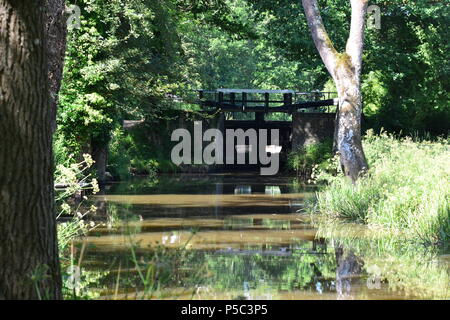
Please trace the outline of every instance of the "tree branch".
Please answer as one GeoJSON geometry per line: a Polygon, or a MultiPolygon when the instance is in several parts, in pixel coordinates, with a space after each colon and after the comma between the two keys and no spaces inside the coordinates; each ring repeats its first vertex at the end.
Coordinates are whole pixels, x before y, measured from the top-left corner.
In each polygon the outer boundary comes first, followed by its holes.
{"type": "Polygon", "coordinates": [[[304,9],[308,24],[316,47],[328,71],[333,78],[335,77],[335,71],[337,56],[337,52],[334,47],[324,26],[320,13],[317,2],[317,0],[302,0],[302,4],[304,9]]]}
{"type": "Polygon", "coordinates": [[[361,71],[362,61],[362,56],[364,36],[365,17],[367,9],[368,0],[350,0],[351,2],[352,13],[351,14],[351,25],[349,37],[347,41],[346,48],[346,53],[350,56],[352,64],[354,68],[355,72],[355,76],[359,79],[361,71]]]}

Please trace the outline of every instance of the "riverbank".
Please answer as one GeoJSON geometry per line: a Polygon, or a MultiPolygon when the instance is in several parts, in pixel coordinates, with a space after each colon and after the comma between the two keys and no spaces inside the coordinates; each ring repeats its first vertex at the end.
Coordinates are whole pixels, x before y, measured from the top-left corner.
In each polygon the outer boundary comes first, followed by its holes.
{"type": "Polygon", "coordinates": [[[387,134],[375,135],[368,133],[363,142],[364,149],[369,165],[369,172],[354,185],[341,175],[333,176],[323,171],[316,172],[314,178],[318,181],[327,181],[326,185],[316,194],[316,200],[313,205],[313,210],[329,216],[362,223],[367,225],[371,228],[381,230],[394,237],[402,235],[423,244],[442,245],[448,245],[450,234],[450,147],[448,139],[442,139],[434,142],[428,141],[416,141],[410,138],[399,139],[387,134]]]}

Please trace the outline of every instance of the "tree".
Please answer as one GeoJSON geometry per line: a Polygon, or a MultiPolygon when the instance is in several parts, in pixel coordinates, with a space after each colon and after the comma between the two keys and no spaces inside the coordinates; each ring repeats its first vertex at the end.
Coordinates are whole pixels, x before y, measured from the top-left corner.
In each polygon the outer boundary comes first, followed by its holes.
{"type": "Polygon", "coordinates": [[[317,0],[301,0],[315,45],[328,71],[332,77],[338,91],[339,103],[336,117],[335,144],[336,148],[339,153],[341,165],[345,175],[356,181],[361,172],[367,169],[367,164],[362,147],[361,136],[361,118],[362,106],[361,83],[361,72],[365,15],[367,8],[367,0],[351,0],[352,10],[350,32],[345,52],[339,53],[334,47],[323,24],[318,5],[317,0]]]}
{"type": "Polygon", "coordinates": [[[66,48],[66,42],[67,32],[65,10],[65,0],[46,0],[46,24],[47,46],[48,72],[51,107],[50,107],[53,113],[52,117],[53,121],[52,125],[53,131],[56,129],[56,112],[58,101],[58,95],[62,78],[65,52],[66,48]]]}
{"type": "Polygon", "coordinates": [[[122,119],[145,119],[149,124],[168,117],[168,111],[178,106],[173,102],[173,96],[182,96],[187,92],[192,82],[189,68],[188,55],[183,47],[180,31],[187,24],[203,23],[218,26],[225,31],[241,34],[246,30],[240,24],[228,17],[226,7],[223,0],[192,1],[172,0],[97,0],[91,1],[81,0],[76,3],[81,9],[80,28],[71,31],[69,35],[63,82],[57,119],[58,127],[55,145],[65,150],[60,153],[70,153],[79,156],[84,153],[91,153],[94,160],[98,179],[101,183],[105,178],[109,142],[112,130],[121,124],[122,119]],[[217,4],[221,10],[217,10],[217,4]]]}
{"type": "Polygon", "coordinates": [[[450,68],[450,42],[442,39],[447,39],[448,27],[450,19],[450,7],[447,3],[439,1],[431,2],[394,0],[380,4],[382,15],[381,29],[370,30],[365,34],[364,73],[362,80],[362,89],[364,96],[364,114],[367,118],[367,125],[378,131],[382,128],[389,131],[403,134],[414,135],[428,133],[435,136],[448,134],[450,130],[450,83],[448,75],[450,68]]]}
{"type": "Polygon", "coordinates": [[[45,31],[45,1],[15,0],[0,0],[0,7],[0,86],[0,135],[2,139],[0,152],[0,299],[37,299],[41,298],[56,299],[61,298],[61,280],[56,231],[56,216],[54,210],[52,135],[53,112],[50,106],[46,40],[45,31]]]}
{"type": "Polygon", "coordinates": [[[167,93],[172,93],[179,85],[183,76],[180,61],[181,48],[176,26],[176,12],[171,1],[132,0],[128,1],[120,0],[106,1],[102,0],[88,1],[83,0],[76,3],[81,8],[81,25],[79,29],[72,30],[69,35],[63,82],[57,119],[58,125],[57,140],[71,153],[80,156],[84,153],[91,153],[95,163],[98,180],[104,182],[109,142],[112,129],[121,124],[121,120],[125,118],[131,119],[154,118],[164,113],[168,106],[164,101],[167,93]]]}

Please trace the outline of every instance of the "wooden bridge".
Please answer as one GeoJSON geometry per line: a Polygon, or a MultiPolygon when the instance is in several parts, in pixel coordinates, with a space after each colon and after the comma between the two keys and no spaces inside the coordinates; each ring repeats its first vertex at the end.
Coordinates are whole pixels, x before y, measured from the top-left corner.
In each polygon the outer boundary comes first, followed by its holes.
{"type": "MultiPolygon", "coordinates": [[[[322,92],[318,91],[308,92],[297,92],[293,90],[268,90],[246,89],[218,89],[216,90],[198,90],[198,100],[203,112],[214,115],[215,121],[211,125],[224,133],[228,129],[257,129],[277,129],[279,133],[279,143],[281,147],[280,160],[282,164],[286,162],[288,153],[292,150],[304,145],[320,142],[333,136],[336,100],[336,92],[322,92]],[[284,117],[286,121],[269,120],[273,117],[265,117],[270,113],[286,113],[292,117],[284,117]],[[239,117],[247,120],[238,119],[234,116],[230,117],[224,115],[233,113],[254,113],[254,118],[249,120],[248,117],[239,117]]],[[[253,166],[241,165],[232,168],[247,170],[253,166]]]]}
{"type": "Polygon", "coordinates": [[[337,105],[337,99],[332,97],[337,94],[334,92],[322,92],[318,91],[308,92],[298,92],[291,90],[268,90],[246,89],[218,89],[216,90],[198,90],[199,98],[199,103],[202,107],[203,111],[215,113],[219,110],[225,112],[247,112],[264,113],[275,112],[292,113],[309,111],[324,112],[330,112],[331,107],[337,105]]]}

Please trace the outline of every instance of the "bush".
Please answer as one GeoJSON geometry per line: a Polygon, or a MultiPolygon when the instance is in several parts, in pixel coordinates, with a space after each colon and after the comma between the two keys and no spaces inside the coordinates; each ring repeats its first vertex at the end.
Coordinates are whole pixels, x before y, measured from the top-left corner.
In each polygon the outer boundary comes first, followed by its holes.
{"type": "MultiPolygon", "coordinates": [[[[130,177],[130,175],[148,175],[152,177],[159,172],[174,172],[176,169],[175,165],[170,161],[170,148],[165,145],[159,145],[148,137],[152,131],[147,127],[141,126],[131,130],[123,131],[120,127],[113,131],[109,147],[108,166],[108,170],[116,179],[123,180],[130,177]]],[[[152,130],[157,132],[157,129],[152,130]]]]}
{"type": "Polygon", "coordinates": [[[448,141],[442,139],[436,142],[424,141],[414,141],[410,138],[397,139],[391,135],[383,134],[376,136],[369,133],[363,142],[364,149],[369,163],[369,173],[354,185],[343,176],[318,175],[320,179],[327,178],[329,183],[317,194],[317,210],[330,215],[366,223],[372,227],[378,227],[392,231],[396,231],[427,243],[447,242],[450,235],[450,212],[449,208],[450,186],[450,150],[448,141]]]}
{"type": "Polygon", "coordinates": [[[107,170],[117,179],[122,180],[128,178],[130,174],[130,161],[131,161],[128,149],[133,146],[133,142],[130,136],[127,136],[121,129],[117,129],[112,132],[111,139],[109,146],[108,162],[108,166],[107,170]]]}
{"type": "Polygon", "coordinates": [[[319,168],[322,170],[326,170],[328,167],[328,160],[332,158],[332,140],[328,140],[321,143],[311,144],[299,148],[295,151],[292,151],[288,156],[288,169],[295,171],[296,175],[304,179],[311,177],[314,168],[319,168]]]}

